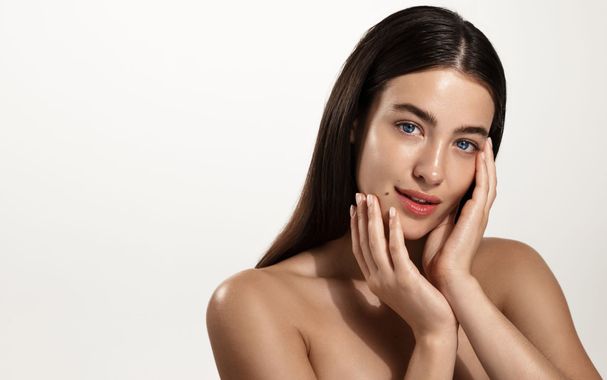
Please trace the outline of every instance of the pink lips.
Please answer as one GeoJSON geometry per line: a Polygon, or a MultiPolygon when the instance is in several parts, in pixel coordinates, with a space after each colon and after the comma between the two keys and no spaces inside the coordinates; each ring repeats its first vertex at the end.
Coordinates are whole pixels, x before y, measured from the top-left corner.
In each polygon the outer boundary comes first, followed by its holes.
{"type": "Polygon", "coordinates": [[[407,195],[411,194],[417,198],[440,203],[440,199],[430,196],[420,194],[415,192],[406,190],[404,191],[406,195],[402,194],[400,189],[397,189],[397,195],[399,199],[407,211],[414,215],[419,216],[427,216],[433,213],[437,207],[438,204],[422,204],[415,201],[408,197],[407,195]]]}
{"type": "Polygon", "coordinates": [[[413,190],[405,189],[401,189],[397,187],[395,187],[396,191],[400,193],[401,194],[408,196],[412,196],[416,198],[422,199],[431,203],[436,204],[441,203],[441,199],[435,196],[430,195],[413,190]]]}

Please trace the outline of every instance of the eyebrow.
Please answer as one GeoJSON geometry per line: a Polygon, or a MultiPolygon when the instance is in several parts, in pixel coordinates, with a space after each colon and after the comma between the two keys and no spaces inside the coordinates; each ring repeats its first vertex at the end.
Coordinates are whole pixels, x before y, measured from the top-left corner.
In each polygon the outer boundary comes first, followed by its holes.
{"type": "MultiPolygon", "coordinates": [[[[436,127],[437,123],[437,118],[430,112],[422,109],[410,103],[400,103],[396,104],[393,104],[391,110],[397,112],[402,112],[406,111],[410,112],[414,114],[427,123],[433,127],[436,127]]],[[[468,125],[462,125],[454,130],[453,135],[472,134],[477,134],[483,137],[488,137],[488,133],[487,129],[482,126],[468,125]]]]}

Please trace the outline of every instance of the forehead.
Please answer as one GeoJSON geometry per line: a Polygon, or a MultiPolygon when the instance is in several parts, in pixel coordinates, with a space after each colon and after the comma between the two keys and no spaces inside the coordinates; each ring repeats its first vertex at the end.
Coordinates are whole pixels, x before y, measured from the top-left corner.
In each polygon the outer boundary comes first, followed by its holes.
{"type": "Polygon", "coordinates": [[[494,106],[491,94],[484,85],[474,78],[468,75],[452,69],[432,69],[398,76],[388,81],[384,89],[376,100],[376,111],[382,114],[398,113],[394,109],[394,104],[411,103],[436,115],[438,124],[444,123],[453,124],[469,123],[485,125],[489,129],[493,118],[494,106]]]}

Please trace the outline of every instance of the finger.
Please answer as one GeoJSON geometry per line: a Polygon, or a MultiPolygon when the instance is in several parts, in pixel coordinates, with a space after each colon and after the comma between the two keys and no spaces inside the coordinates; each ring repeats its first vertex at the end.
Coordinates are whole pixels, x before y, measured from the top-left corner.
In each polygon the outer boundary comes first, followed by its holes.
{"type": "Polygon", "coordinates": [[[440,224],[433,229],[427,236],[422,256],[422,265],[425,273],[428,274],[428,269],[435,256],[444,245],[454,227],[454,220],[455,212],[453,211],[444,217],[440,224]]]}
{"type": "Polygon", "coordinates": [[[352,247],[353,253],[358,264],[366,280],[369,275],[369,270],[366,262],[364,258],[360,247],[359,240],[357,220],[356,212],[357,213],[356,207],[352,205],[350,212],[350,225],[351,233],[352,247]]]}
{"type": "Polygon", "coordinates": [[[394,271],[397,275],[404,276],[415,266],[411,261],[405,245],[404,236],[399,214],[394,207],[390,207],[390,211],[393,211],[389,218],[389,246],[390,256],[394,267],[394,271]]]}
{"type": "Polygon", "coordinates": [[[368,225],[367,216],[367,212],[366,199],[365,194],[357,193],[357,222],[359,238],[359,242],[369,273],[376,272],[378,268],[373,258],[369,247],[367,225],[368,225]]]}
{"type": "Polygon", "coordinates": [[[495,199],[496,199],[496,190],[497,184],[496,171],[495,160],[493,150],[492,142],[491,138],[489,138],[487,158],[487,162],[489,182],[488,200],[485,212],[488,215],[495,199]]]}
{"type": "Polygon", "coordinates": [[[487,196],[488,187],[487,180],[487,170],[485,162],[484,152],[484,148],[476,157],[476,166],[475,187],[473,191],[472,197],[474,205],[474,209],[472,213],[479,218],[483,216],[478,214],[480,214],[484,212],[487,196]]]}
{"type": "Polygon", "coordinates": [[[385,238],[381,208],[379,201],[373,194],[367,194],[368,224],[368,230],[369,246],[372,256],[380,271],[387,273],[392,272],[392,266],[387,250],[387,243],[385,238]]]}

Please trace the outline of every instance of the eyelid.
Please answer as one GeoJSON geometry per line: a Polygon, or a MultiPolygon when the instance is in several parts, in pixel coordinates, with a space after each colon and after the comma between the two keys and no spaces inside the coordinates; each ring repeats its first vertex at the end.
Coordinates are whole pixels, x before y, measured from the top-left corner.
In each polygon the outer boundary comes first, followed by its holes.
{"type": "Polygon", "coordinates": [[[399,121],[394,124],[398,127],[404,124],[410,124],[416,127],[421,130],[423,130],[421,126],[418,123],[410,121],[399,121]]]}
{"type": "Polygon", "coordinates": [[[419,123],[418,123],[411,121],[405,120],[401,120],[403,121],[398,121],[397,120],[396,125],[399,125],[409,123],[407,124],[412,124],[419,127],[420,126],[419,123]]]}

